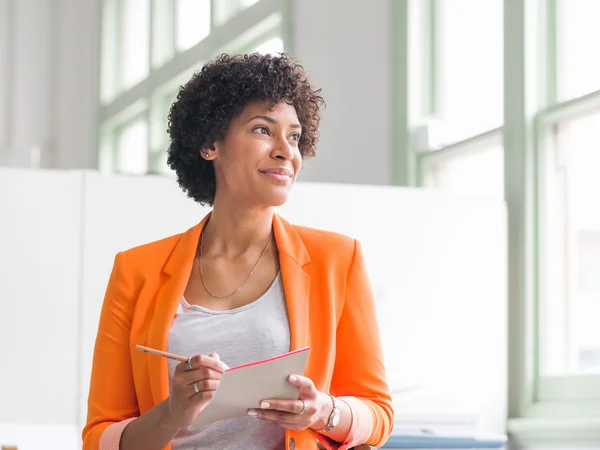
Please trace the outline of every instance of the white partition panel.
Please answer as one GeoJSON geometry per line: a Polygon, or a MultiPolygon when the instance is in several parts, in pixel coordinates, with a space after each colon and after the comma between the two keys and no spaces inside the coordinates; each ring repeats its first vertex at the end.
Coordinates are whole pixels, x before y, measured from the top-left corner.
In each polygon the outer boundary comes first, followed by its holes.
{"type": "Polygon", "coordinates": [[[108,280],[116,252],[182,232],[199,222],[209,210],[198,205],[184,194],[175,181],[162,177],[110,176],[88,171],[85,175],[84,190],[85,194],[84,213],[83,265],[85,269],[83,286],[82,303],[83,312],[82,341],[83,351],[80,375],[82,380],[80,388],[81,409],[80,426],[85,423],[89,382],[93,352],[100,312],[108,280]]]}
{"type": "Polygon", "coordinates": [[[0,354],[2,361],[0,372],[0,422],[59,424],[74,424],[77,416],[77,387],[79,296],[81,178],[81,172],[56,172],[10,169],[0,169],[0,354]]]}
{"type": "Polygon", "coordinates": [[[493,200],[453,196],[432,190],[349,185],[308,184],[299,186],[281,212],[295,223],[337,231],[355,237],[361,241],[377,301],[379,319],[391,386],[396,392],[396,417],[476,416],[482,430],[499,433],[505,430],[507,384],[506,219],[504,204],[493,200]]]}

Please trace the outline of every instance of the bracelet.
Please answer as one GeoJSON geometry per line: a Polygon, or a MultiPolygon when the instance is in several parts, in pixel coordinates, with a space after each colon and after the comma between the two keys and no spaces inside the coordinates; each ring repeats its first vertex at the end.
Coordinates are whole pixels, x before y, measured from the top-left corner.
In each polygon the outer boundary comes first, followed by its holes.
{"type": "Polygon", "coordinates": [[[329,431],[339,424],[340,418],[340,410],[336,400],[330,393],[326,394],[332,399],[333,407],[332,411],[329,416],[328,421],[325,427],[318,429],[313,430],[319,432],[322,431],[327,432],[329,431]]]}

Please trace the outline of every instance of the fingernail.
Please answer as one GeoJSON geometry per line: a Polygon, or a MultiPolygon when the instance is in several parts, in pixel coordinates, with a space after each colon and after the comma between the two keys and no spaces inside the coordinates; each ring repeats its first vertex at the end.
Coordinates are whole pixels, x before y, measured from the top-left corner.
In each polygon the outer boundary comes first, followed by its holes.
{"type": "Polygon", "coordinates": [[[267,409],[270,408],[270,404],[268,402],[264,402],[261,404],[261,408],[263,409],[267,409]]]}
{"type": "Polygon", "coordinates": [[[291,382],[295,382],[297,379],[297,377],[293,375],[292,374],[289,378],[289,379],[291,382]]]}
{"type": "Polygon", "coordinates": [[[247,414],[251,416],[257,416],[257,412],[253,410],[248,410],[247,414]]]}

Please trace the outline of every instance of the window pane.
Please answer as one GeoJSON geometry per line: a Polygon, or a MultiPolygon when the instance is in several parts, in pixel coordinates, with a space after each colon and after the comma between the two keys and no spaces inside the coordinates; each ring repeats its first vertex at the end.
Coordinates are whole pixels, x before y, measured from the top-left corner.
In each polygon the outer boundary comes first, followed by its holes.
{"type": "Polygon", "coordinates": [[[543,261],[544,277],[542,315],[542,354],[541,369],[542,375],[571,375],[587,373],[600,373],[600,327],[597,322],[600,315],[600,209],[597,204],[600,191],[600,179],[597,175],[597,169],[600,165],[600,136],[597,131],[600,127],[600,112],[596,114],[562,123],[555,130],[555,154],[549,155],[546,214],[543,225],[545,238],[543,261]]]}
{"type": "Polygon", "coordinates": [[[257,52],[263,54],[269,54],[273,55],[282,53],[284,49],[283,41],[280,37],[276,37],[267,41],[255,48],[252,52],[257,52]]]}
{"type": "Polygon", "coordinates": [[[455,142],[501,126],[503,121],[503,0],[440,0],[438,44],[438,70],[437,79],[439,83],[438,101],[439,107],[437,112],[446,123],[449,134],[446,143],[455,142]]]}
{"type": "Polygon", "coordinates": [[[469,153],[433,164],[425,175],[425,186],[447,190],[459,194],[478,194],[503,198],[504,192],[504,173],[503,148],[499,144],[486,148],[476,149],[469,153]]]}
{"type": "Polygon", "coordinates": [[[140,81],[148,75],[149,67],[149,41],[150,31],[149,8],[149,0],[124,0],[122,27],[121,31],[122,35],[121,74],[121,87],[126,88],[130,87],[140,81]]]}
{"type": "Polygon", "coordinates": [[[148,170],[148,127],[147,122],[143,119],[138,119],[123,128],[120,132],[117,139],[117,171],[122,173],[137,174],[145,174],[148,170]]]}
{"type": "Polygon", "coordinates": [[[559,37],[558,48],[562,50],[563,54],[559,56],[560,60],[559,69],[560,89],[561,99],[569,99],[584,95],[590,92],[600,89],[600,59],[593,56],[597,54],[597,44],[600,40],[600,28],[597,23],[600,16],[600,2],[596,0],[563,0],[562,10],[558,17],[563,19],[559,24],[559,37]]]}
{"type": "Polygon", "coordinates": [[[208,36],[211,30],[211,15],[210,0],[177,0],[176,23],[176,28],[177,32],[176,43],[177,50],[182,51],[187,50],[208,36]]]}

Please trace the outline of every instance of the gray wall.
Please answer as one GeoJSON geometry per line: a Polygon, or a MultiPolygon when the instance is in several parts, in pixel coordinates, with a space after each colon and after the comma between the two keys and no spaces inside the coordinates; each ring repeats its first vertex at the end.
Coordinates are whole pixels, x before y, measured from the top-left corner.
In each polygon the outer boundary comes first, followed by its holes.
{"type": "Polygon", "coordinates": [[[70,168],[88,168],[93,166],[93,152],[95,113],[97,54],[98,0],[0,0],[0,165],[27,167],[32,166],[32,149],[37,147],[41,149],[42,158],[39,165],[43,167],[70,168]]]}
{"type": "Polygon", "coordinates": [[[323,89],[323,95],[327,103],[322,123],[320,144],[317,158],[306,162],[301,176],[304,181],[328,181],[354,183],[381,184],[391,184],[390,151],[390,21],[390,0],[352,2],[352,8],[345,0],[303,0],[294,2],[294,18],[293,41],[295,55],[310,72],[314,83],[323,89]]]}

